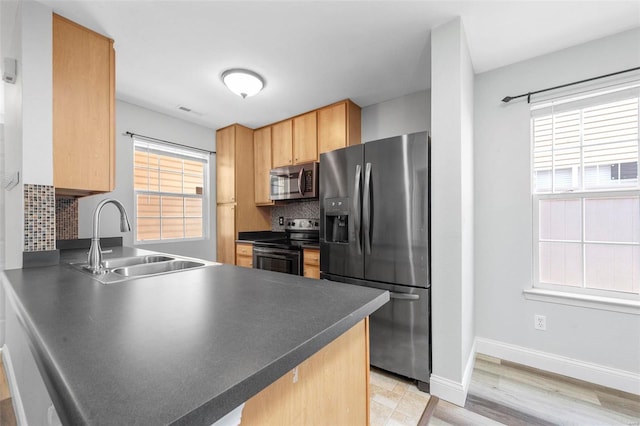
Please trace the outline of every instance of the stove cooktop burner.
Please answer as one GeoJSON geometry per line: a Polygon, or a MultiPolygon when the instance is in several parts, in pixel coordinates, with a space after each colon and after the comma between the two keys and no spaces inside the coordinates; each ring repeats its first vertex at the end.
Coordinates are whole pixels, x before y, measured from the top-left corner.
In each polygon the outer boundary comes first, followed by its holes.
{"type": "Polygon", "coordinates": [[[303,245],[314,244],[319,244],[319,219],[286,219],[286,224],[285,229],[286,237],[281,239],[265,240],[259,240],[254,242],[254,246],[263,247],[269,247],[293,250],[301,250],[303,245]]]}

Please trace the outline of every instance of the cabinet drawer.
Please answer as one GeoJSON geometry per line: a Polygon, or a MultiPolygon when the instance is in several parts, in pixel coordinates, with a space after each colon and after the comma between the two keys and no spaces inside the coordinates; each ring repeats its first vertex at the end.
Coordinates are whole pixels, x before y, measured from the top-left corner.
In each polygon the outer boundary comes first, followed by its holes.
{"type": "Polygon", "coordinates": [[[253,260],[252,256],[247,256],[237,255],[236,258],[236,265],[244,267],[251,268],[253,267],[253,260]]]}
{"type": "Polygon", "coordinates": [[[319,266],[316,266],[305,263],[304,265],[304,269],[303,274],[305,277],[310,278],[319,279],[320,277],[320,271],[319,266]]]}
{"type": "Polygon", "coordinates": [[[318,266],[319,266],[320,262],[319,263],[320,254],[319,250],[313,249],[304,249],[303,253],[303,257],[304,263],[305,265],[318,266]]]}
{"type": "Polygon", "coordinates": [[[236,243],[236,254],[235,258],[236,262],[235,262],[237,266],[241,266],[251,268],[253,267],[253,248],[252,244],[236,243]]]}
{"type": "Polygon", "coordinates": [[[236,255],[239,256],[252,256],[253,254],[253,246],[250,244],[243,244],[239,243],[237,244],[236,245],[236,255]]]}

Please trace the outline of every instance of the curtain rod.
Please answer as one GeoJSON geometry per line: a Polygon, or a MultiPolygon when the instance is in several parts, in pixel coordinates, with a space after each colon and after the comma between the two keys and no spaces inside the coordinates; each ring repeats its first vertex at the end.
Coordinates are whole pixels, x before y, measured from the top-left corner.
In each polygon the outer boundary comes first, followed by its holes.
{"type": "Polygon", "coordinates": [[[530,92],[515,96],[506,96],[501,101],[507,103],[514,99],[520,98],[526,96],[527,96],[527,103],[530,103],[531,94],[532,95],[553,90],[587,82],[616,75],[633,71],[640,70],[640,67],[636,67],[620,71],[591,78],[549,88],[536,91],[530,92]]]}
{"type": "Polygon", "coordinates": [[[128,131],[124,134],[132,137],[137,136],[148,139],[161,142],[180,147],[186,148],[192,150],[204,152],[210,154],[216,154],[216,151],[211,151],[203,149],[197,148],[182,144],[153,137],[143,135],[134,133],[128,131]]]}

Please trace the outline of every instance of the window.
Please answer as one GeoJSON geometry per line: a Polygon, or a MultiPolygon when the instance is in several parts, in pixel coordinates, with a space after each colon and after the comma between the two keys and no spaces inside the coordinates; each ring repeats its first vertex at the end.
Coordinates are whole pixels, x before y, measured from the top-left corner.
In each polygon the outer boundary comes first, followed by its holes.
{"type": "Polygon", "coordinates": [[[599,296],[637,299],[640,294],[640,189],[638,174],[639,144],[638,131],[640,82],[605,90],[533,105],[531,111],[532,166],[534,229],[534,287],[599,296]]]}
{"type": "Polygon", "coordinates": [[[147,141],[135,136],[134,141],[134,186],[136,217],[136,238],[137,242],[194,239],[206,238],[208,213],[208,154],[199,151],[179,148],[170,145],[147,141]]]}

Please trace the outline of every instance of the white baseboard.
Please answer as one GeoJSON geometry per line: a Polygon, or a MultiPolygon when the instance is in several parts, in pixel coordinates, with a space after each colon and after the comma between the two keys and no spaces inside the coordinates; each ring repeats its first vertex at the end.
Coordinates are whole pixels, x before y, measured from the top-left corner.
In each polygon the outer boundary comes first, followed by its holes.
{"type": "Polygon", "coordinates": [[[12,402],[18,426],[26,426],[27,424],[26,415],[19,391],[11,357],[7,346],[5,344],[0,350],[8,384],[11,395],[12,402]]]}
{"type": "Polygon", "coordinates": [[[485,338],[477,337],[475,341],[477,352],[505,360],[547,371],[615,389],[635,394],[640,396],[640,374],[582,361],[562,356],[505,343],[485,338]]]}
{"type": "Polygon", "coordinates": [[[458,382],[432,374],[430,377],[430,394],[459,406],[464,407],[471,380],[475,361],[476,346],[476,342],[475,340],[468,357],[463,375],[462,381],[458,382]]]}

